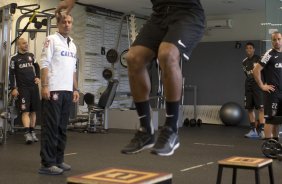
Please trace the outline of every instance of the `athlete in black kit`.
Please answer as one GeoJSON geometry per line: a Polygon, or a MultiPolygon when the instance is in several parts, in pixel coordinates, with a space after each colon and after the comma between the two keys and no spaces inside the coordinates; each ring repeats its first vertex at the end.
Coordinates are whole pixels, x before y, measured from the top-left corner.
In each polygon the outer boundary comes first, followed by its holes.
{"type": "MultiPolygon", "coordinates": [[[[282,116],[282,38],[281,33],[275,32],[271,34],[271,39],[273,48],[267,51],[259,63],[254,69],[254,76],[258,84],[263,91],[265,91],[265,107],[264,105],[265,111],[266,123],[273,124],[271,129],[270,127],[268,131],[265,131],[265,139],[273,138],[278,141],[279,137],[279,127],[277,124],[277,119],[280,121],[277,116],[282,116]],[[264,79],[265,83],[262,82],[261,77],[261,72],[262,68],[264,73],[264,79]]],[[[281,124],[282,122],[278,122],[281,124]]]]}
{"type": "MultiPolygon", "coordinates": [[[[204,32],[205,18],[204,11],[199,0],[151,0],[153,7],[153,12],[150,18],[140,31],[136,39],[129,50],[126,57],[128,68],[128,72],[131,90],[132,94],[140,121],[140,128],[128,145],[123,148],[121,152],[127,154],[136,153],[144,149],[153,148],[152,153],[163,156],[168,156],[173,154],[175,149],[179,148],[178,131],[178,122],[179,102],[181,97],[182,75],[179,63],[180,59],[188,60],[192,50],[200,40],[204,32]],[[157,58],[162,71],[162,79],[164,86],[164,90],[166,102],[166,120],[165,125],[162,129],[156,142],[155,143],[154,130],[151,121],[149,99],[149,95],[151,86],[146,67],[147,64],[157,58]]],[[[68,15],[74,5],[75,0],[64,0],[58,4],[56,11],[58,14],[64,9],[68,15]]]]}
{"type": "Polygon", "coordinates": [[[263,96],[263,92],[257,84],[253,76],[253,69],[255,65],[259,62],[260,58],[259,56],[254,54],[255,50],[254,44],[250,42],[248,42],[245,47],[247,57],[244,59],[242,63],[244,72],[245,72],[246,77],[245,84],[245,107],[248,111],[249,118],[250,124],[250,131],[246,134],[245,135],[246,138],[264,138],[264,133],[263,131],[265,118],[264,120],[263,96]],[[254,108],[258,110],[259,121],[260,122],[256,124],[256,119],[255,115],[254,108]]]}
{"type": "Polygon", "coordinates": [[[19,108],[22,114],[21,118],[22,118],[23,125],[25,129],[25,140],[27,144],[38,141],[34,129],[36,122],[36,113],[39,109],[40,100],[39,93],[38,84],[40,81],[40,69],[38,64],[35,59],[33,54],[28,52],[28,43],[24,38],[20,38],[17,42],[18,53],[12,57],[9,69],[9,73],[10,87],[12,90],[11,94],[15,97],[18,96],[19,108]]]}

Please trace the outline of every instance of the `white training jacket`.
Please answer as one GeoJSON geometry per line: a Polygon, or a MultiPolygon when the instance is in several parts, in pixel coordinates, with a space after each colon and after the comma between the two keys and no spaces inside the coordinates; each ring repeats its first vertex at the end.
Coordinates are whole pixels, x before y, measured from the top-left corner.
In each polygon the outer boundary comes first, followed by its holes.
{"type": "Polygon", "coordinates": [[[76,62],[77,60],[76,55],[77,51],[76,47],[71,38],[67,38],[63,37],[60,33],[56,32],[56,33],[47,37],[44,44],[41,56],[41,62],[42,68],[48,68],[48,83],[49,91],[73,91],[73,75],[76,70],[76,62]],[[67,43],[69,39],[69,44],[67,43]]]}

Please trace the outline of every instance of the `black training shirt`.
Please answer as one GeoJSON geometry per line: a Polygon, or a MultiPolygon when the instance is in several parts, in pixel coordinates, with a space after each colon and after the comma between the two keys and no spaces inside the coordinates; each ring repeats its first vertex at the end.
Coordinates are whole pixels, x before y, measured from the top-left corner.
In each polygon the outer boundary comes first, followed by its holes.
{"type": "Polygon", "coordinates": [[[244,59],[242,63],[244,72],[247,78],[246,77],[246,82],[253,82],[255,81],[254,78],[253,74],[254,64],[258,63],[260,59],[260,56],[256,55],[253,55],[251,58],[247,57],[244,59]]]}
{"type": "Polygon", "coordinates": [[[203,10],[202,6],[200,2],[200,0],[151,0],[151,1],[153,5],[153,9],[165,6],[170,6],[181,7],[185,8],[198,9],[203,10]]]}
{"type": "Polygon", "coordinates": [[[32,87],[36,85],[34,81],[36,77],[40,79],[40,69],[38,64],[35,59],[33,54],[27,52],[23,54],[19,53],[15,54],[11,59],[9,70],[10,89],[17,87],[32,87]]]}
{"type": "Polygon", "coordinates": [[[263,68],[265,82],[270,85],[274,85],[279,91],[282,91],[282,52],[279,52],[274,49],[269,49],[264,55],[259,63],[264,69],[263,68]]]}

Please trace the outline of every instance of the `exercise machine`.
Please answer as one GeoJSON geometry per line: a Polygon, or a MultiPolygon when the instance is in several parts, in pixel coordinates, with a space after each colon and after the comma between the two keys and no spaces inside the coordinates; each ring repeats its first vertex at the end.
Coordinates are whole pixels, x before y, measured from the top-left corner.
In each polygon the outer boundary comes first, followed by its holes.
{"type": "Polygon", "coordinates": [[[8,83],[9,81],[8,76],[8,72],[9,62],[11,50],[11,39],[12,17],[16,10],[17,5],[13,3],[0,8],[0,60],[1,64],[0,65],[0,110],[1,114],[0,123],[0,143],[6,144],[8,120],[9,116],[8,107],[8,83]]]}

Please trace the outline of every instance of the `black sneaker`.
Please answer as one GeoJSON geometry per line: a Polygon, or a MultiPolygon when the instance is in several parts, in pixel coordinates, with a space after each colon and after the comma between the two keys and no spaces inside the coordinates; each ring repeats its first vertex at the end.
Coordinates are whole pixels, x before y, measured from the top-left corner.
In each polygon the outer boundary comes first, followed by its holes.
{"type": "Polygon", "coordinates": [[[171,128],[167,126],[163,127],[153,148],[152,153],[155,154],[162,156],[169,156],[173,154],[175,149],[176,150],[179,146],[180,145],[179,141],[178,134],[172,130],[172,128],[171,128]]]}
{"type": "Polygon", "coordinates": [[[137,153],[145,149],[148,149],[153,147],[154,146],[154,142],[155,140],[154,135],[149,134],[146,132],[138,131],[136,132],[134,137],[127,146],[124,147],[121,151],[122,153],[127,154],[132,154],[137,153]]]}

